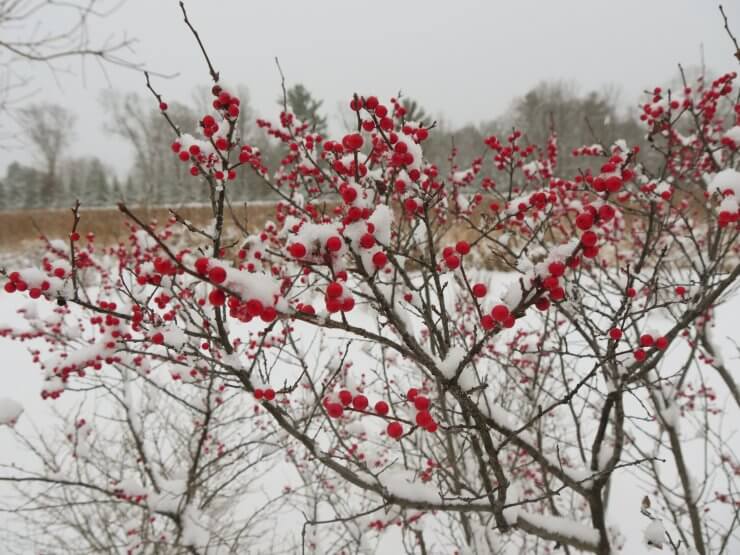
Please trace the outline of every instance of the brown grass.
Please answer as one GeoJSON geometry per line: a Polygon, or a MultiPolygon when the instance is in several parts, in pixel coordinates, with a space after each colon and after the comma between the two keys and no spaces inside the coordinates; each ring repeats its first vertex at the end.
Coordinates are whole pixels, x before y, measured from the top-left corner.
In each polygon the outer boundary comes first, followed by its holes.
{"type": "MultiPolygon", "coordinates": [[[[67,239],[72,228],[73,216],[71,209],[37,209],[0,213],[0,251],[13,252],[38,246],[38,240],[43,235],[50,239],[67,239]]],[[[89,232],[95,233],[97,243],[104,245],[113,245],[127,236],[127,229],[124,224],[126,217],[116,208],[80,208],[81,219],[78,230],[83,236],[89,232]]],[[[234,206],[232,214],[227,208],[225,216],[225,229],[227,233],[237,231],[236,218],[242,226],[251,231],[262,227],[267,220],[274,219],[274,203],[255,203],[248,206],[234,206]]],[[[207,206],[185,206],[175,210],[179,215],[199,227],[207,226],[212,218],[211,208],[207,206]]],[[[169,209],[161,207],[136,207],[131,210],[143,221],[164,223],[170,216],[169,209]]]]}
{"type": "MultiPolygon", "coordinates": [[[[66,239],[72,229],[73,217],[70,209],[39,209],[13,212],[0,212],[0,254],[14,255],[25,251],[38,252],[41,246],[39,239],[42,235],[50,239],[66,239]]],[[[81,235],[91,232],[95,234],[97,245],[107,246],[115,244],[126,238],[128,232],[124,222],[128,220],[116,207],[104,208],[86,208],[80,210],[81,220],[78,229],[81,235]]],[[[225,210],[224,236],[235,238],[241,236],[240,229],[244,228],[251,232],[262,229],[267,220],[275,220],[275,204],[270,202],[254,202],[247,205],[236,205],[225,210]]],[[[182,206],[176,209],[177,214],[199,228],[207,227],[212,221],[211,206],[182,206]]],[[[131,208],[141,221],[162,224],[172,216],[167,207],[142,207],[131,208]]],[[[471,242],[479,238],[474,230],[461,226],[453,226],[444,233],[443,244],[453,245],[462,238],[471,242]]],[[[480,257],[479,263],[484,267],[502,266],[502,261],[494,262],[488,249],[492,242],[486,239],[481,241],[477,250],[480,257]]],[[[471,217],[477,223],[488,202],[483,202],[481,208],[471,217]]],[[[625,214],[625,223],[628,229],[632,224],[633,215],[625,214]]],[[[332,205],[318,207],[320,211],[331,209],[332,205]]],[[[699,206],[699,201],[692,199],[691,206],[699,206]]]]}

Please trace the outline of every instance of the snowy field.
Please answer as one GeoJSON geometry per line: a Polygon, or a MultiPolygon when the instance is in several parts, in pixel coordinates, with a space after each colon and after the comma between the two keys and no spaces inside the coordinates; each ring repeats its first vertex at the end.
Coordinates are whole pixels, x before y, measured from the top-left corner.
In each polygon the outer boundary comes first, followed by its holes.
{"type": "MultiPolygon", "coordinates": [[[[2,359],[3,386],[0,397],[11,398],[24,405],[24,413],[16,426],[16,431],[21,434],[34,428],[42,430],[55,420],[51,409],[61,407],[73,399],[74,393],[65,394],[60,401],[52,402],[42,400],[39,394],[42,385],[41,374],[32,362],[28,350],[37,345],[36,341],[21,343],[0,337],[0,355],[2,359]]],[[[644,543],[643,533],[649,522],[639,511],[640,502],[646,492],[639,489],[639,482],[624,471],[617,473],[611,494],[609,514],[611,524],[617,526],[624,537],[624,553],[637,555],[652,552],[644,543]]],[[[717,312],[714,340],[720,346],[725,364],[735,374],[740,364],[736,344],[740,327],[740,296],[736,292],[717,312]]],[[[287,484],[297,485],[298,476],[288,464],[276,464],[264,481],[264,490],[245,500],[245,506],[258,506],[268,496],[277,492],[287,484]]],[[[9,428],[0,426],[0,463],[23,465],[30,460],[27,452],[18,444],[9,428]]],[[[22,328],[27,325],[17,311],[28,302],[23,296],[2,294],[0,298],[0,311],[3,325],[22,328]]],[[[725,399],[720,399],[721,412],[716,417],[721,428],[732,433],[729,449],[735,452],[740,451],[740,440],[735,432],[739,416],[734,404],[725,399]]],[[[285,545],[299,544],[303,519],[298,511],[286,509],[279,517],[279,534],[281,538],[291,538],[285,545]]],[[[394,529],[385,533],[377,553],[393,553],[398,551],[399,534],[394,529]]],[[[6,536],[13,519],[5,519],[0,529],[0,541],[18,541],[6,536]]],[[[664,364],[668,367],[680,360],[682,346],[676,346],[664,364]]],[[[4,493],[0,497],[4,509],[13,507],[14,501],[4,484],[4,493]]],[[[697,457],[692,466],[701,467],[703,452],[699,449],[687,448],[689,456],[697,457]]],[[[726,553],[740,553],[740,542],[736,537],[726,553]]],[[[372,325],[366,314],[357,313],[358,323],[372,325]]],[[[706,371],[705,376],[709,386],[716,380],[712,371],[706,371]]],[[[506,276],[488,275],[488,280],[501,283],[506,276]]],[[[343,342],[342,337],[329,335],[328,340],[336,342],[338,348],[343,342]]],[[[682,437],[688,446],[696,441],[699,446],[698,437],[682,437]]],[[[307,329],[304,336],[306,345],[314,344],[307,329]]],[[[321,364],[319,354],[307,352],[308,359],[316,356],[316,364],[321,364]]],[[[627,405],[627,412],[640,408],[627,405]]],[[[723,391],[721,384],[716,382],[717,390],[723,391]]],[[[731,518],[729,511],[725,518],[731,518]]]]}

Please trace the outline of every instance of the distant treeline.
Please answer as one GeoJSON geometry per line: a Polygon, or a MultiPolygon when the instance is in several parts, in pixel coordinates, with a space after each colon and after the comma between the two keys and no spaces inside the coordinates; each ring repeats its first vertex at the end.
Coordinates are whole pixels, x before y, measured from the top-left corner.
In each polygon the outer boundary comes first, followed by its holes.
{"type": "MultiPolygon", "coordinates": [[[[13,161],[0,181],[0,210],[68,207],[75,198],[86,206],[109,206],[120,200],[141,205],[163,205],[208,202],[208,191],[201,181],[190,176],[188,164],[184,164],[168,149],[173,137],[172,130],[148,97],[107,93],[101,100],[109,117],[104,129],[123,140],[134,153],[134,161],[124,180],[120,180],[105,161],[95,157],[72,158],[64,155],[74,140],[74,116],[61,106],[51,104],[33,105],[21,110],[21,121],[27,145],[39,162],[30,167],[13,161]]],[[[608,91],[579,94],[574,86],[561,83],[543,83],[515,100],[505,114],[488,122],[452,129],[441,117],[424,146],[425,155],[445,172],[451,163],[462,169],[468,167],[472,159],[485,153],[484,138],[494,134],[505,137],[515,127],[525,131],[527,142],[544,146],[551,129],[557,130],[559,151],[558,175],[572,176],[589,161],[571,156],[572,148],[598,142],[607,145],[622,137],[630,144],[641,144],[644,134],[633,114],[619,114],[616,95],[608,91]],[[453,148],[459,153],[452,163],[449,158],[453,148]]],[[[255,125],[256,116],[250,107],[248,89],[239,86],[238,93],[242,101],[239,133],[243,141],[260,148],[267,166],[275,168],[284,149],[255,125]]],[[[314,99],[305,87],[297,85],[288,90],[287,102],[299,120],[310,122],[317,132],[326,132],[327,117],[321,113],[322,101],[314,99]]],[[[209,112],[209,89],[196,89],[192,108],[179,103],[169,104],[168,113],[184,132],[195,132],[200,117],[209,112]]],[[[269,187],[250,170],[239,172],[236,182],[229,182],[232,201],[275,199],[269,187]]],[[[410,119],[430,124],[433,120],[418,102],[407,98],[403,101],[410,119]]]]}

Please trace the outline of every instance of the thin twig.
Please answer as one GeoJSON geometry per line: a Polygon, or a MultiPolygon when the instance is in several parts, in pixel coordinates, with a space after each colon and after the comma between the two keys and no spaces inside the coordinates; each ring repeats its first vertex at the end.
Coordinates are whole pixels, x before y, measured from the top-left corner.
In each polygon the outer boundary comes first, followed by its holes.
{"type": "Polygon", "coordinates": [[[184,3],[182,0],[179,3],[184,17],[184,21],[193,34],[198,44],[208,66],[211,77],[215,84],[219,82],[219,72],[215,70],[197,31],[189,20],[184,3]]]}
{"type": "Polygon", "coordinates": [[[740,64],[740,45],[730,29],[727,16],[726,15],[723,7],[720,3],[719,9],[724,21],[724,27],[726,31],[733,43],[735,47],[735,51],[734,55],[740,64]]]}

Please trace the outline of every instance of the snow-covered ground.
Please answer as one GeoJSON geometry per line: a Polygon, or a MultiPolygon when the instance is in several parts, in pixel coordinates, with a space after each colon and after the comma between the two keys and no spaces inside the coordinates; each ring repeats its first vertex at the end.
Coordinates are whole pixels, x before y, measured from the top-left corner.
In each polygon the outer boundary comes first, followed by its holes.
{"type": "MultiPolygon", "coordinates": [[[[0,389],[0,398],[10,398],[22,404],[24,411],[19,423],[20,430],[32,424],[41,428],[52,418],[51,403],[42,400],[39,394],[41,387],[41,374],[32,362],[27,349],[34,343],[21,343],[0,337],[0,375],[2,379],[0,389]]],[[[644,544],[643,533],[650,523],[648,519],[640,515],[639,508],[645,492],[628,472],[619,472],[611,493],[609,516],[610,523],[617,526],[625,538],[624,553],[632,555],[654,552],[644,544]]],[[[735,376],[740,371],[740,362],[733,338],[737,341],[740,336],[740,295],[736,294],[716,312],[715,338],[727,366],[735,376]]],[[[28,301],[23,296],[0,293],[0,324],[21,325],[24,319],[16,311],[28,301]]],[[[27,453],[16,448],[17,444],[11,437],[11,432],[6,427],[0,426],[0,463],[11,463],[22,464],[29,459],[27,453]]],[[[723,399],[720,405],[723,409],[721,424],[729,432],[735,431],[739,416],[735,404],[723,399]]],[[[270,489],[280,489],[286,482],[286,467],[276,466],[271,477],[270,489]]],[[[392,530],[384,537],[382,551],[390,553],[398,551],[399,535],[392,530]]],[[[287,520],[294,536],[300,536],[302,522],[299,514],[292,513],[282,522],[284,531],[287,520]]],[[[665,365],[678,364],[672,361],[680,360],[681,346],[671,352],[665,365]]],[[[690,457],[695,457],[695,463],[701,466],[703,451],[687,449],[690,457]]],[[[736,537],[725,553],[740,553],[740,541],[736,537]]],[[[733,433],[730,446],[731,451],[740,452],[740,439],[733,433]]],[[[0,497],[4,497],[4,506],[9,502],[0,485],[0,497]]],[[[0,526],[0,544],[5,540],[3,526],[0,526]]],[[[690,444],[698,438],[684,437],[684,441],[690,444]]],[[[722,391],[721,383],[716,382],[718,391],[722,391]]],[[[712,372],[706,372],[711,384],[712,372]]]]}

